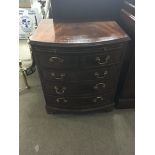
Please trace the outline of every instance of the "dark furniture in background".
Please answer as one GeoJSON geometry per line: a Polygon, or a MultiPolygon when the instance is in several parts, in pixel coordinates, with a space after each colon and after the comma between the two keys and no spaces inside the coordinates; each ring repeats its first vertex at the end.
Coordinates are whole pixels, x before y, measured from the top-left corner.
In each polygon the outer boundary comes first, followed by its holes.
{"type": "Polygon", "coordinates": [[[123,3],[122,8],[120,12],[120,24],[125,31],[129,34],[131,39],[130,44],[122,70],[122,71],[118,85],[118,87],[116,95],[116,100],[115,98],[117,108],[134,108],[135,104],[135,8],[134,4],[135,4],[134,0],[125,0],[123,3]]]}
{"type": "Polygon", "coordinates": [[[114,99],[115,95],[122,62],[127,50],[128,46],[129,38],[127,34],[121,29],[117,23],[113,21],[105,22],[68,22],[55,22],[51,19],[46,19],[41,22],[38,27],[34,34],[30,38],[31,48],[34,54],[40,77],[45,98],[46,102],[46,109],[48,113],[61,112],[84,112],[88,111],[101,110],[108,111],[113,109],[114,105],[114,99]]]}
{"type": "Polygon", "coordinates": [[[122,69],[121,74],[119,81],[115,99],[117,109],[118,108],[133,108],[135,104],[135,84],[134,86],[135,80],[134,78],[135,74],[135,61],[134,57],[135,53],[135,21],[134,17],[135,13],[135,0],[77,0],[55,0],[51,1],[52,8],[51,9],[50,18],[52,18],[57,21],[73,22],[74,21],[100,21],[113,20],[118,22],[119,24],[126,32],[130,37],[131,39],[130,45],[126,54],[125,61],[122,69]]]}
{"type": "Polygon", "coordinates": [[[53,20],[66,21],[88,21],[107,20],[113,20],[117,21],[119,18],[120,11],[122,3],[123,0],[51,0],[51,5],[52,7],[51,12],[52,10],[50,19],[51,18],[55,19],[53,20]]]}

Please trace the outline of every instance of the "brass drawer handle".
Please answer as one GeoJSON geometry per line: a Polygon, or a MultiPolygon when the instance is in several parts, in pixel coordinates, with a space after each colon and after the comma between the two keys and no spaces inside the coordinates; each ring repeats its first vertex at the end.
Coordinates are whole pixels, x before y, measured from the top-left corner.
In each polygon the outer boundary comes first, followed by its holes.
{"type": "Polygon", "coordinates": [[[63,98],[57,98],[56,101],[58,103],[67,103],[69,101],[67,99],[63,98]]]}
{"type": "Polygon", "coordinates": [[[110,59],[110,55],[107,55],[104,61],[102,61],[100,57],[96,57],[96,61],[99,65],[103,65],[107,63],[108,63],[108,62],[110,59]]]}
{"type": "Polygon", "coordinates": [[[64,93],[66,89],[66,87],[58,88],[56,85],[54,88],[56,92],[56,94],[58,94],[60,95],[64,94],[64,93]]]}
{"type": "Polygon", "coordinates": [[[94,89],[105,88],[106,86],[106,84],[104,83],[99,83],[95,85],[94,88],[94,89]]]}
{"type": "Polygon", "coordinates": [[[58,76],[57,77],[55,73],[51,73],[52,78],[56,79],[57,80],[61,80],[65,77],[65,73],[62,73],[58,76]]]}
{"type": "Polygon", "coordinates": [[[97,78],[102,79],[108,74],[108,71],[106,69],[103,74],[104,75],[101,75],[97,72],[94,73],[94,74],[97,78]]]}
{"type": "Polygon", "coordinates": [[[103,101],[103,97],[101,96],[97,96],[97,97],[93,99],[94,104],[95,103],[103,101]]]}
{"type": "Polygon", "coordinates": [[[63,63],[64,61],[64,59],[57,57],[50,57],[49,60],[50,63],[63,63]]]}

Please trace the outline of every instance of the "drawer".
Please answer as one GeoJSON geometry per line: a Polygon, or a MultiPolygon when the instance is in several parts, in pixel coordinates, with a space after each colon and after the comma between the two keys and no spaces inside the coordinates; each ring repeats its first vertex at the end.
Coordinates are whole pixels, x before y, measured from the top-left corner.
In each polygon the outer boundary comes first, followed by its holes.
{"type": "Polygon", "coordinates": [[[44,46],[36,45],[38,46],[33,45],[32,48],[33,51],[37,53],[38,52],[42,52],[47,53],[49,52],[53,54],[60,54],[67,53],[65,54],[78,53],[88,53],[92,52],[90,53],[103,52],[107,52],[119,50],[123,49],[125,47],[125,43],[121,44],[123,43],[115,43],[113,44],[109,44],[105,45],[107,44],[100,46],[82,47],[56,47],[48,46],[44,46]]]}
{"type": "Polygon", "coordinates": [[[80,71],[70,71],[60,70],[56,71],[51,69],[48,69],[42,70],[42,74],[44,79],[52,81],[66,81],[70,82],[85,81],[97,80],[110,79],[117,76],[119,71],[119,65],[111,65],[113,66],[103,67],[99,69],[84,70],[80,71]]]}
{"type": "Polygon", "coordinates": [[[50,68],[61,69],[68,68],[72,68],[77,67],[78,63],[78,58],[77,56],[69,55],[71,56],[65,55],[60,55],[48,53],[44,54],[46,53],[42,54],[44,53],[39,54],[37,53],[36,55],[40,65],[44,67],[50,68]]]}
{"type": "Polygon", "coordinates": [[[77,81],[78,77],[78,72],[74,71],[59,70],[45,69],[46,70],[42,70],[41,72],[43,76],[43,77],[45,80],[56,81],[64,81],[73,82],[77,81]]]}
{"type": "Polygon", "coordinates": [[[45,96],[46,102],[48,107],[49,106],[59,107],[74,108],[81,108],[93,106],[95,107],[95,106],[111,104],[113,101],[113,94],[100,95],[99,94],[95,96],[81,97],[63,97],[49,96],[45,96]]]}
{"type": "Polygon", "coordinates": [[[107,80],[99,82],[94,81],[90,83],[87,82],[83,83],[60,83],[62,82],[56,83],[51,83],[53,82],[46,83],[44,84],[45,88],[46,94],[51,95],[68,96],[72,96],[87,95],[91,94],[104,93],[110,90],[110,89],[114,89],[115,84],[115,80],[107,80]]]}
{"type": "Polygon", "coordinates": [[[122,50],[117,50],[119,51],[115,51],[109,52],[99,53],[88,55],[83,56],[81,59],[81,65],[83,68],[87,68],[96,67],[105,66],[118,63],[121,61],[122,55],[122,50]]]}
{"type": "Polygon", "coordinates": [[[79,78],[80,80],[89,81],[93,80],[98,81],[110,79],[113,79],[118,76],[119,71],[120,67],[120,65],[118,64],[116,65],[108,66],[97,69],[93,69],[84,71],[81,71],[79,74],[79,78]]]}

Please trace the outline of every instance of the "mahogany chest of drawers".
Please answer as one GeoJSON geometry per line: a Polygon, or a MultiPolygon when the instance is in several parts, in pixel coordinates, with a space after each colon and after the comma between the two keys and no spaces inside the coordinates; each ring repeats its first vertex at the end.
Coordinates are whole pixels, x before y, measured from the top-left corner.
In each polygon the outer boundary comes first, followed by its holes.
{"type": "Polygon", "coordinates": [[[117,23],[113,21],[99,22],[88,22],[70,23],[72,22],[65,23],[55,22],[51,19],[43,19],[34,33],[30,38],[31,49],[34,55],[40,78],[46,102],[46,109],[48,113],[63,112],[82,112],[98,110],[102,110],[107,111],[112,110],[114,103],[113,102],[121,67],[122,61],[128,45],[129,39],[128,35],[119,27],[117,23]]]}

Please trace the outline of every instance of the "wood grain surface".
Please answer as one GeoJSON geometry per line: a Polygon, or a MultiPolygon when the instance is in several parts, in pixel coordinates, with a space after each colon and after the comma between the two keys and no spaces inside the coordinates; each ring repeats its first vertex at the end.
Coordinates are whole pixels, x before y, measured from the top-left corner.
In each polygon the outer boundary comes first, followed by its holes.
{"type": "Polygon", "coordinates": [[[116,22],[112,21],[100,22],[88,22],[68,23],[62,22],[64,23],[59,22],[55,22],[54,23],[52,19],[46,19],[42,20],[38,27],[32,36],[30,37],[31,43],[38,42],[50,43],[55,44],[81,44],[96,43],[110,41],[115,40],[129,40],[129,38],[116,22]]]}

